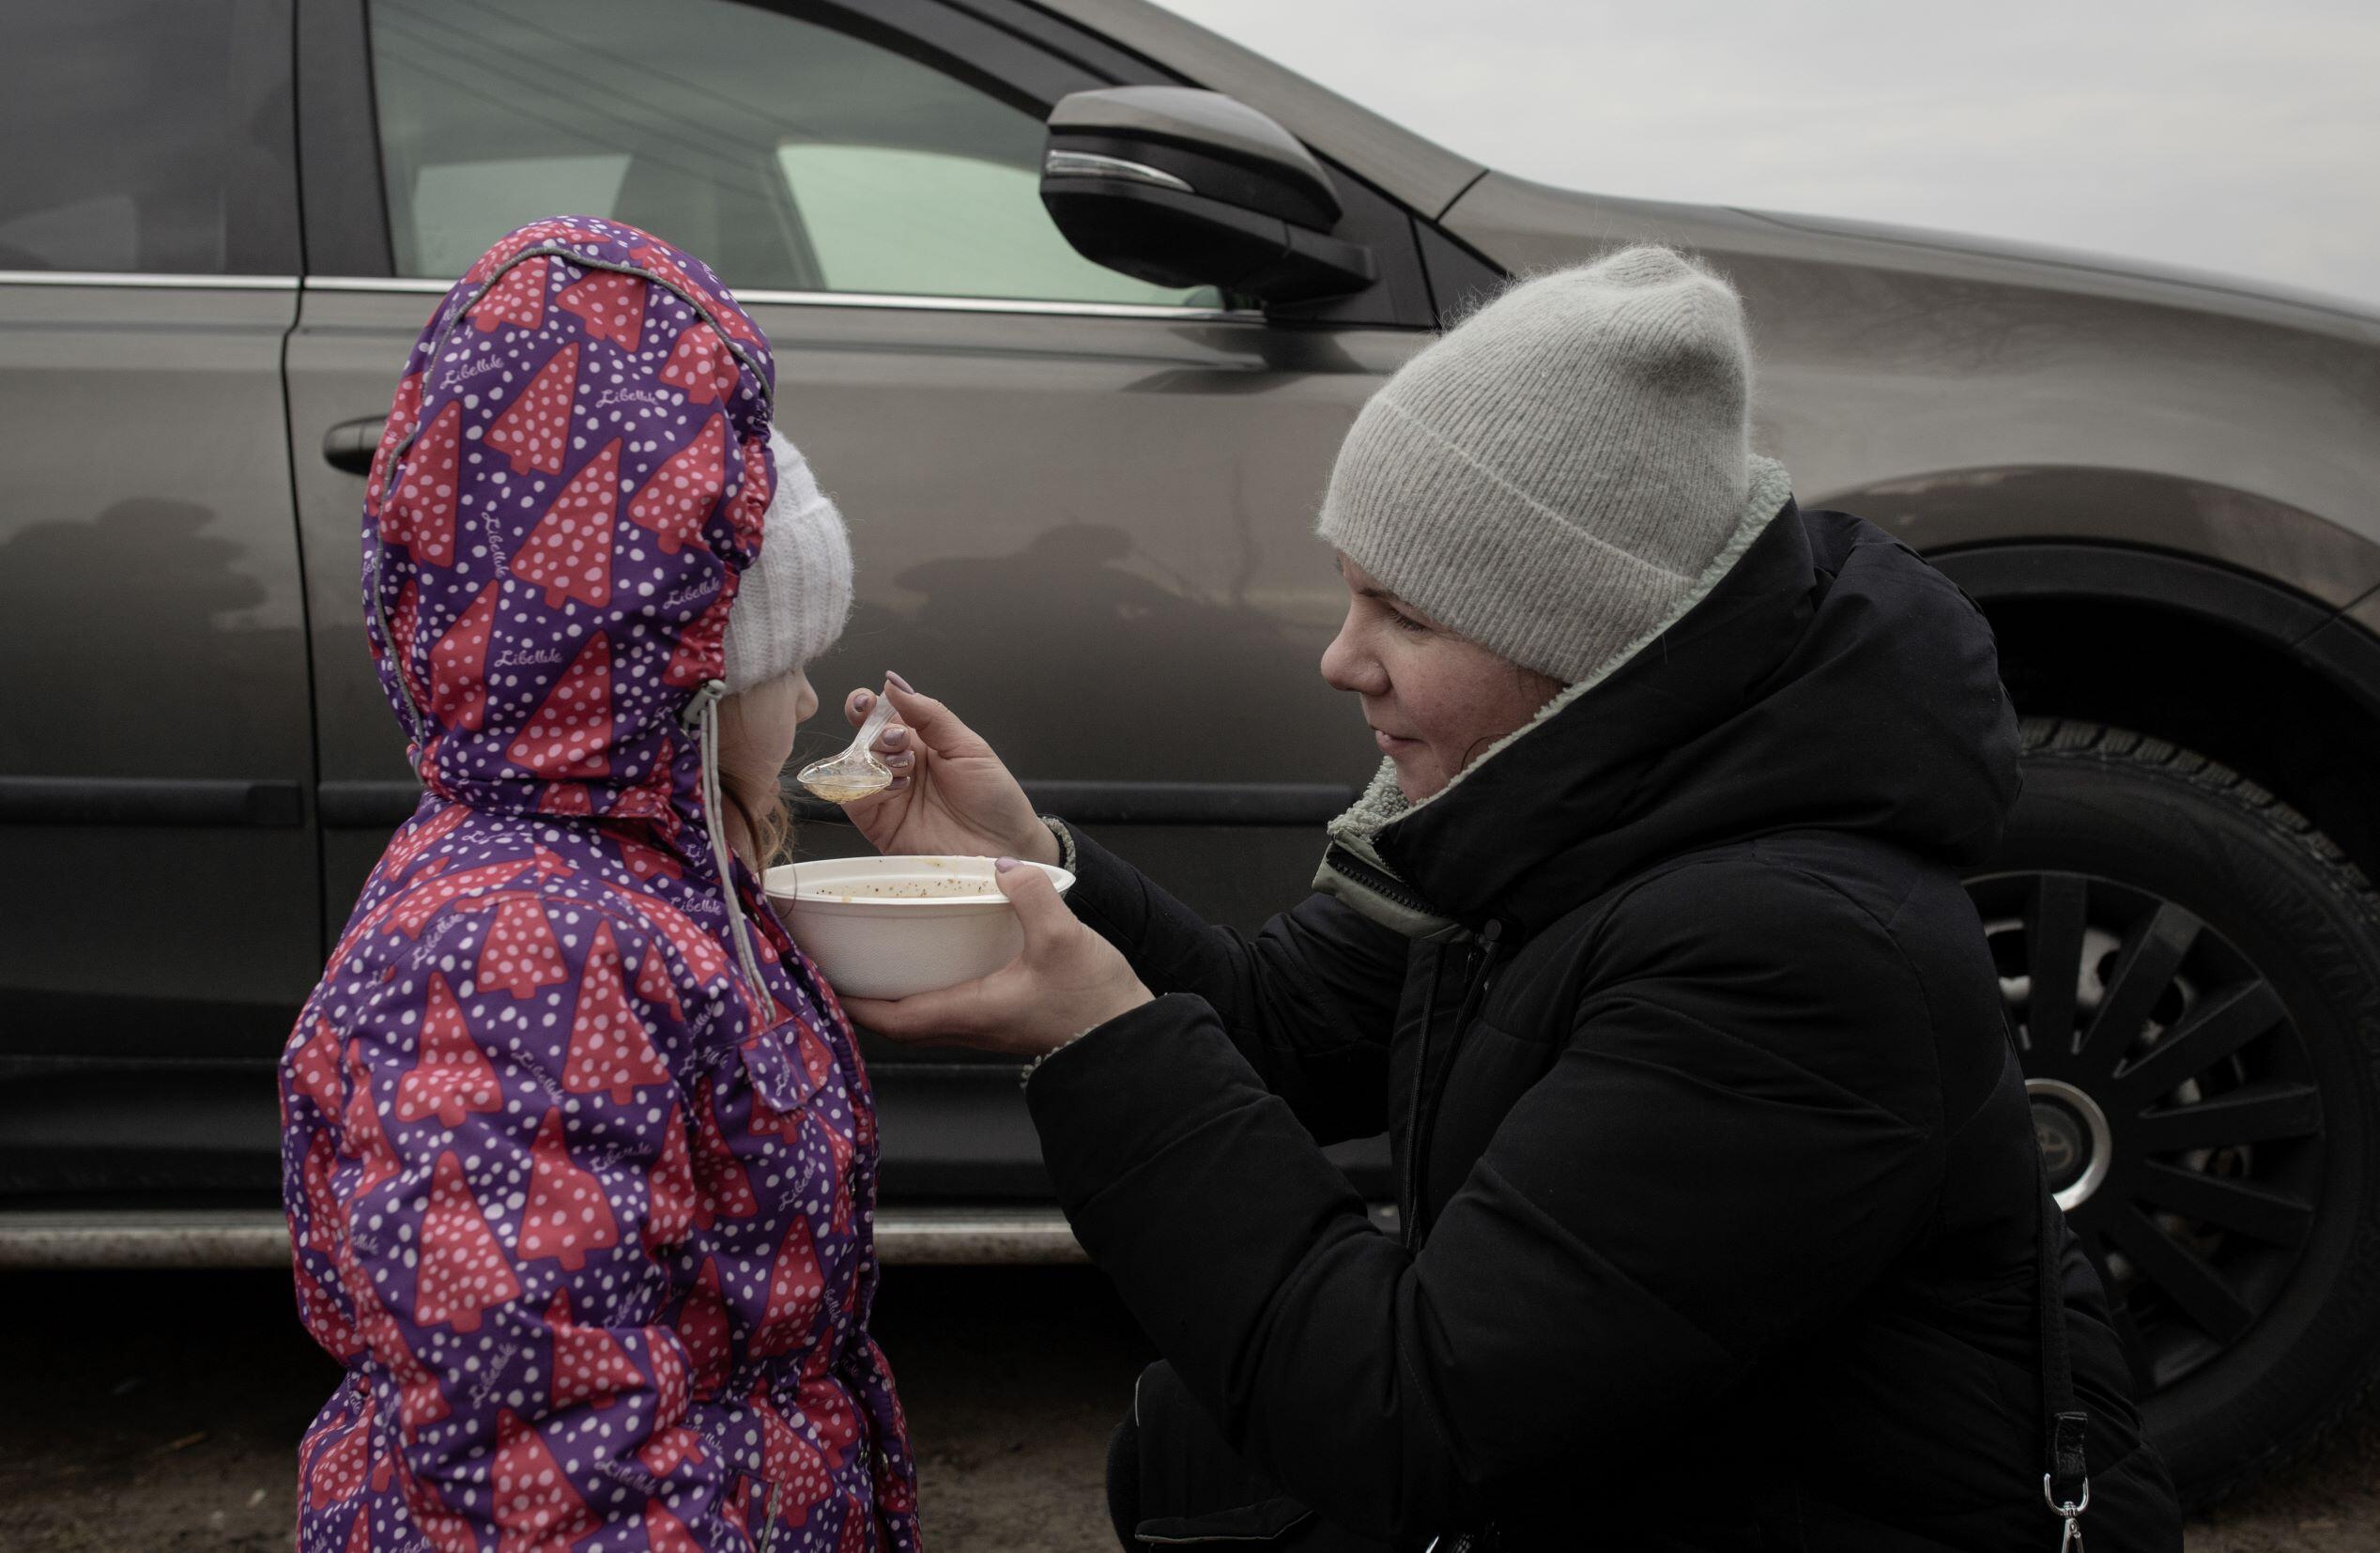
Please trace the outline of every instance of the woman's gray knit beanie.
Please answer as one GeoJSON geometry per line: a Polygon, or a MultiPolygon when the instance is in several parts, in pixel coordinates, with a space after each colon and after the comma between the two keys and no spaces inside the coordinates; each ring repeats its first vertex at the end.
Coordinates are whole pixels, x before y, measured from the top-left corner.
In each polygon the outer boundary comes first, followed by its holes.
{"type": "Polygon", "coordinates": [[[1318,523],[1321,535],[1415,607],[1502,657],[1572,685],[1602,679],[1713,588],[1790,495],[1783,467],[1749,452],[1749,354],[1740,298],[1726,281],[1676,252],[1648,245],[1516,284],[1407,361],[1364,406],[1339,452],[1318,523]]]}

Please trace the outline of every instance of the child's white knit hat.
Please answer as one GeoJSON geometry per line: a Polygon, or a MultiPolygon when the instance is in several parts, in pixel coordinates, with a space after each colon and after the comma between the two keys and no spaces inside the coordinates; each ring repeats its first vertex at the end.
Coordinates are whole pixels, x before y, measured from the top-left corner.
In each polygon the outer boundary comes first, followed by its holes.
{"type": "Polygon", "coordinates": [[[742,575],[725,634],[725,684],[729,695],[801,669],[829,649],[841,634],[852,602],[852,560],[846,527],[834,501],[821,491],[801,452],[774,426],[769,435],[775,473],[775,490],[764,520],[760,556],[742,575]]]}

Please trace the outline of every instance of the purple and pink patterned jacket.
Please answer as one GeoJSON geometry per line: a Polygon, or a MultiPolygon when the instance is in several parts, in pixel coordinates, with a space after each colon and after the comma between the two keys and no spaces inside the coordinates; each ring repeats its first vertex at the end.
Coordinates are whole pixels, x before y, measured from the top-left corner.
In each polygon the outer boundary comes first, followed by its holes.
{"type": "Polygon", "coordinates": [[[727,616],[740,573],[758,554],[775,477],[766,446],[775,373],[765,339],[704,264],[629,225],[561,217],[511,233],[447,294],[407,360],[367,487],[362,539],[367,635],[425,793],[375,868],[281,1063],[284,1191],[303,1322],[348,1371],[301,1446],[300,1549],[852,1550],[919,1547],[914,1468],[889,1368],[868,1334],[877,1150],[872,1101],[848,1019],[717,836],[714,713],[727,616]]]}

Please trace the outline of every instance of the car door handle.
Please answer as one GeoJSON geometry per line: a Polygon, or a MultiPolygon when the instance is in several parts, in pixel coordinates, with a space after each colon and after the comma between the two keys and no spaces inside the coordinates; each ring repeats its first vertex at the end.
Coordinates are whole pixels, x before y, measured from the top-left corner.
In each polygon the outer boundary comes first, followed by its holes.
{"type": "Polygon", "coordinates": [[[353,420],[331,426],[323,436],[322,453],[326,461],[335,469],[357,475],[367,475],[376,452],[386,417],[353,420]]]}

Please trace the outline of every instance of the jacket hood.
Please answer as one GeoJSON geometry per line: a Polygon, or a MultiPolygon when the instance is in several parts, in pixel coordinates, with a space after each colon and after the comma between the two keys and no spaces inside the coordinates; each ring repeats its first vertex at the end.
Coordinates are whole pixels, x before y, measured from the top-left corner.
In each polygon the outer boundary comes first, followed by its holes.
{"type": "Polygon", "coordinates": [[[1881,530],[1845,513],[1803,511],[1789,500],[1712,592],[1608,678],[1570,689],[1429,800],[1407,804],[1385,764],[1358,806],[1331,827],[1338,844],[1319,884],[1371,908],[1410,933],[1497,922],[1531,933],[1638,870],[1686,852],[1784,830],[1820,828],[1858,833],[1958,866],[1980,861],[1994,848],[2019,788],[2018,736],[1988,623],[1953,582],[1881,530]],[[1364,886],[1367,860],[1391,872],[1383,891],[1364,886]],[[1396,903],[1398,880],[1420,899],[1396,903]]]}
{"type": "Polygon", "coordinates": [[[668,840],[704,820],[699,740],[688,730],[700,688],[723,674],[723,635],[739,576],[759,553],[775,476],[767,444],[775,373],[765,338],[704,263],[633,226],[586,216],[535,222],[502,238],[448,293],[414,344],[367,484],[361,538],[367,632],[383,687],[407,736],[409,761],[429,792],[487,812],[595,815],[650,822],[668,840]]]}

